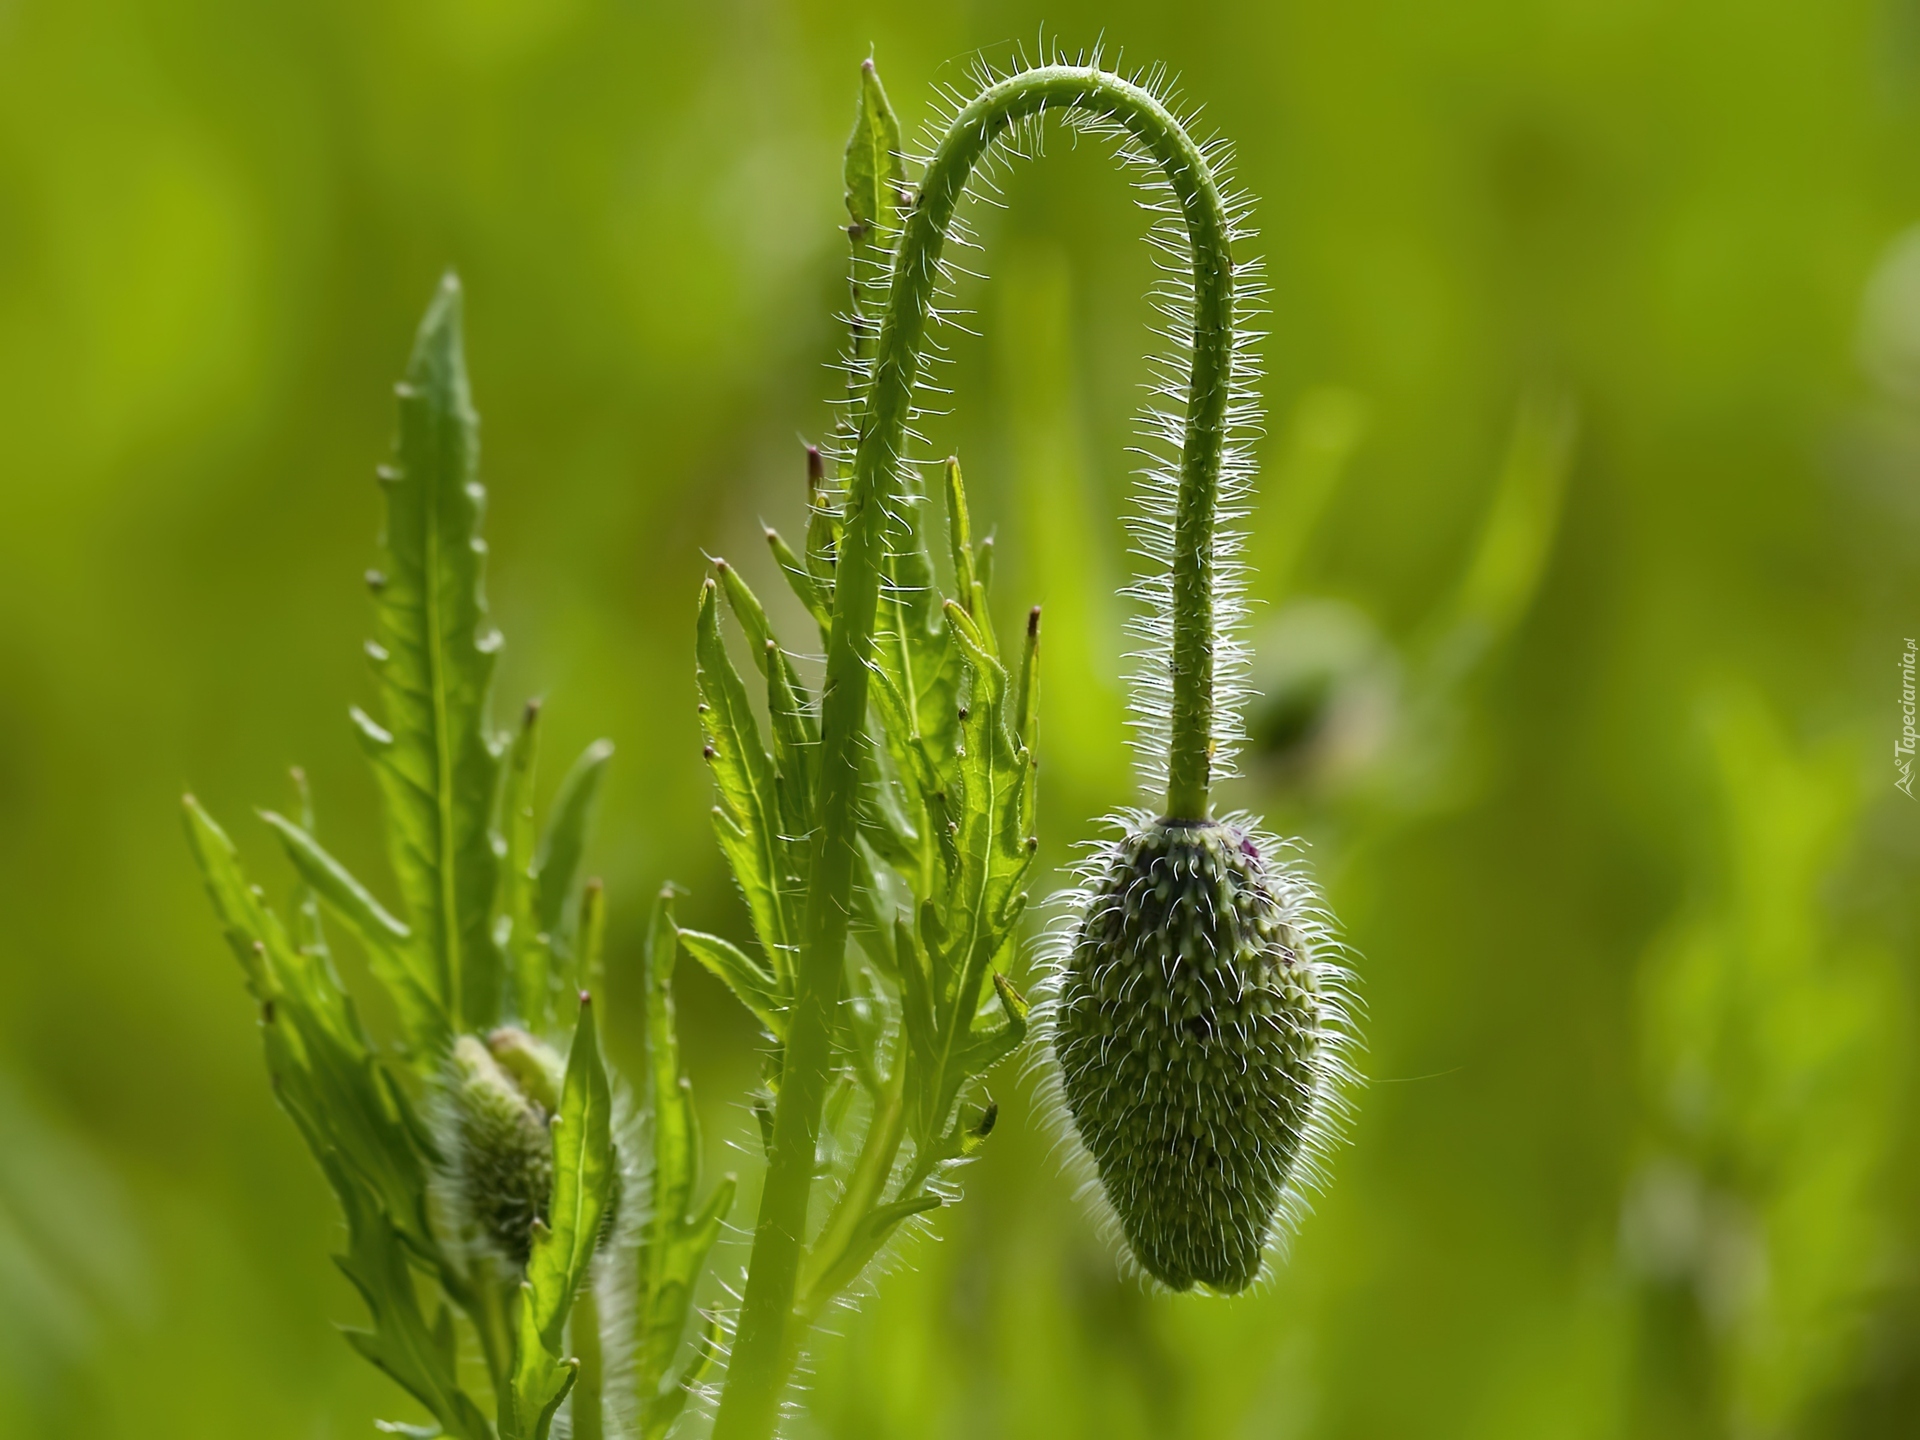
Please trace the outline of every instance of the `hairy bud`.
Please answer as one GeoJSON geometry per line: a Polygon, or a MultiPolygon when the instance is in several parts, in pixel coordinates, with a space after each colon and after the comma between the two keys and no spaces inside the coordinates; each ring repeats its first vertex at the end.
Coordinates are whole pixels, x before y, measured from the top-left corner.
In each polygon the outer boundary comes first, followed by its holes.
{"type": "Polygon", "coordinates": [[[1248,835],[1228,823],[1155,820],[1133,826],[1096,865],[1060,983],[1053,1039],[1067,1106],[1133,1254],[1146,1272],[1177,1291],[1199,1284],[1220,1292],[1239,1292],[1256,1278],[1284,1196],[1320,1123],[1333,1017],[1313,960],[1304,881],[1265,861],[1248,835]]]}
{"type": "Polygon", "coordinates": [[[455,1042],[449,1064],[449,1093],[455,1142],[457,1190],[469,1216],[486,1240],[515,1265],[524,1265],[530,1253],[534,1221],[545,1219],[553,1179],[549,1110],[527,1092],[486,1043],[470,1035],[455,1042]]]}

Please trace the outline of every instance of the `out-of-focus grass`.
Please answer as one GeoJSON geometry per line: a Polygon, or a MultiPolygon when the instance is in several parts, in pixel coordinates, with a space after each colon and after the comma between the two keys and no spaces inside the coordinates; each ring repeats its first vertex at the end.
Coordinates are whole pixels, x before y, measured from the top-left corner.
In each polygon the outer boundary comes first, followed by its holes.
{"type": "MultiPolygon", "coordinates": [[[[343,715],[369,688],[359,655],[392,377],[440,268],[466,277],[508,695],[545,693],[556,754],[604,732],[619,742],[594,861],[613,895],[612,1045],[635,1048],[629,972],[647,897],[669,875],[689,888],[688,923],[732,934],[745,925],[708,841],[689,652],[702,550],[760,563],[759,515],[793,528],[802,483],[795,433],[823,430],[841,275],[837,170],[857,62],[874,44],[909,123],[970,50],[1040,33],[1167,62],[1238,148],[1272,282],[1267,479],[1252,522],[1274,584],[1253,629],[1272,674],[1327,673],[1239,797],[1306,833],[1361,957],[1372,1046],[1355,1143],[1273,1285],[1235,1304],[1152,1298],[1121,1282],[1060,1177],[1026,1087],[1011,1086],[968,1195],[822,1349],[809,1430],[831,1436],[1905,1435],[1920,1399],[1919,1197],[1910,1066],[1920,820],[1891,784],[1900,645],[1920,628],[1920,476],[1891,279],[1864,340],[1879,397],[1856,362],[1861,302],[1882,251],[1920,215],[1920,33],[1904,4],[1276,4],[921,7],[426,3],[405,6],[19,0],[0,9],[0,1064],[0,1338],[0,1434],[119,1436],[361,1435],[388,1392],[330,1332],[354,1302],[325,1259],[337,1219],[262,1080],[249,1013],[175,830],[181,787],[236,815],[304,764],[345,862],[377,871],[374,803],[343,715]],[[1509,482],[1563,400],[1579,415],[1552,527],[1509,482]],[[1725,1104],[1696,1124],[1673,1088],[1695,1055],[1725,1104]],[[1645,1249],[1660,1203],[1696,1214],[1695,1249],[1645,1249]],[[1735,1306],[1707,1278],[1723,1232],[1747,1247],[1735,1306]],[[1469,665],[1435,660],[1469,613],[1497,622],[1469,665]]],[[[1000,597],[1049,605],[1042,834],[1055,862],[1129,791],[1118,668],[1127,439],[1147,351],[1141,221],[1103,160],[1060,139],[985,212],[977,338],[955,337],[956,414],[932,438],[958,450],[1002,553],[1000,597]]],[[[748,1026],[699,974],[686,975],[687,1053],[716,1138],[747,1134],[733,1097],[757,1074],[748,1026]]]]}

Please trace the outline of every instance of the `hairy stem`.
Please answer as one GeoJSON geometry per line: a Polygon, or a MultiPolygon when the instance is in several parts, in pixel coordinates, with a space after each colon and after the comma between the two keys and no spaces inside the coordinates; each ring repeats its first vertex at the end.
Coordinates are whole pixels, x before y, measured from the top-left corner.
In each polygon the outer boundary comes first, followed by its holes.
{"type": "Polygon", "coordinates": [[[830,1078],[833,1022],[841,996],[854,858],[854,824],[885,515],[899,488],[903,447],[947,234],[969,177],[992,144],[1018,121],[1052,111],[1076,111],[1120,126],[1161,170],[1181,207],[1193,252],[1194,328],[1173,561],[1172,723],[1167,810],[1172,818],[1205,818],[1211,769],[1214,649],[1212,586],[1214,516],[1225,444],[1233,335],[1233,275],[1227,215],[1210,165],[1176,118],[1146,89],[1098,69],[1050,65],[1011,76],[985,89],[955,118],[928,166],[901,235],[857,441],[834,589],[834,610],[822,702],[820,799],[806,921],[763,1194],[737,1336],[714,1434],[717,1440],[764,1440],[775,1432],[780,1402],[801,1337],[793,1309],[824,1100],[830,1078]]]}

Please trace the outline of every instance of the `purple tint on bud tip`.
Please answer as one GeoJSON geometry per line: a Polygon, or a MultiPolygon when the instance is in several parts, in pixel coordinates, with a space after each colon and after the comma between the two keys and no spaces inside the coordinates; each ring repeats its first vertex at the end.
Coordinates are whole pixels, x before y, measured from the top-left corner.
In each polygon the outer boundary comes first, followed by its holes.
{"type": "Polygon", "coordinates": [[[1243,836],[1240,842],[1240,850],[1251,859],[1258,862],[1261,858],[1257,847],[1250,836],[1243,836]]]}
{"type": "Polygon", "coordinates": [[[591,1005],[592,999],[590,992],[583,990],[579,992],[579,1002],[583,1008],[591,1005]]]}
{"type": "Polygon", "coordinates": [[[824,460],[818,445],[808,444],[806,448],[807,466],[807,476],[810,495],[816,493],[824,482],[825,476],[824,460]]]}

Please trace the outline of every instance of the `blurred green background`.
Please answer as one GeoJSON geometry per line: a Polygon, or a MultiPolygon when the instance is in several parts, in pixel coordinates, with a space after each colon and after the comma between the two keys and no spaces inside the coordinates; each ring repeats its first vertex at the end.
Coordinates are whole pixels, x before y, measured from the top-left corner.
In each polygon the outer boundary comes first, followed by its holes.
{"type": "MultiPolygon", "coordinates": [[[[1061,1176],[1028,1083],[1001,1076],[1002,1121],[955,1208],[822,1341],[803,1435],[827,1437],[1909,1436],[1920,1432],[1920,1167],[1913,1158],[1920,817],[1894,785],[1901,649],[1920,622],[1920,248],[1899,238],[1920,216],[1920,9],[1910,0],[1506,0],[916,6],[483,0],[343,4],[0,0],[0,1434],[29,1436],[357,1437],[400,1403],[332,1332],[356,1304],[326,1258],[339,1229],[323,1184],[265,1087],[251,1014],[178,832],[177,794],[194,787],[266,870],[276,862],[246,807],[286,802],[288,763],[307,767],[330,845],[359,872],[381,874],[375,797],[344,718],[372,689],[359,652],[395,377],[440,270],[460,269],[486,454],[503,714],[541,693],[556,755],[604,733],[619,745],[592,861],[612,891],[614,1047],[635,1054],[630,966],[648,896],[669,876],[690,889],[689,923],[745,933],[707,827],[690,658],[702,552],[733,556],[771,592],[757,520],[800,528],[800,443],[825,431],[844,275],[838,162],[870,47],[910,130],[970,63],[1059,43],[1166,66],[1239,152],[1271,284],[1257,581],[1255,752],[1236,798],[1306,837],[1354,946],[1371,1019],[1354,1141],[1272,1285],[1238,1302],[1152,1297],[1119,1278],[1061,1176]]],[[[1059,136],[975,217],[984,246],[929,454],[956,448],[1003,552],[996,602],[1048,606],[1042,833],[1057,863],[1130,793],[1118,676],[1130,420],[1147,372],[1143,223],[1100,146],[1059,136]]],[[[686,1044],[717,1165],[746,1133],[754,1035],[718,987],[682,967],[686,1044]]]]}

